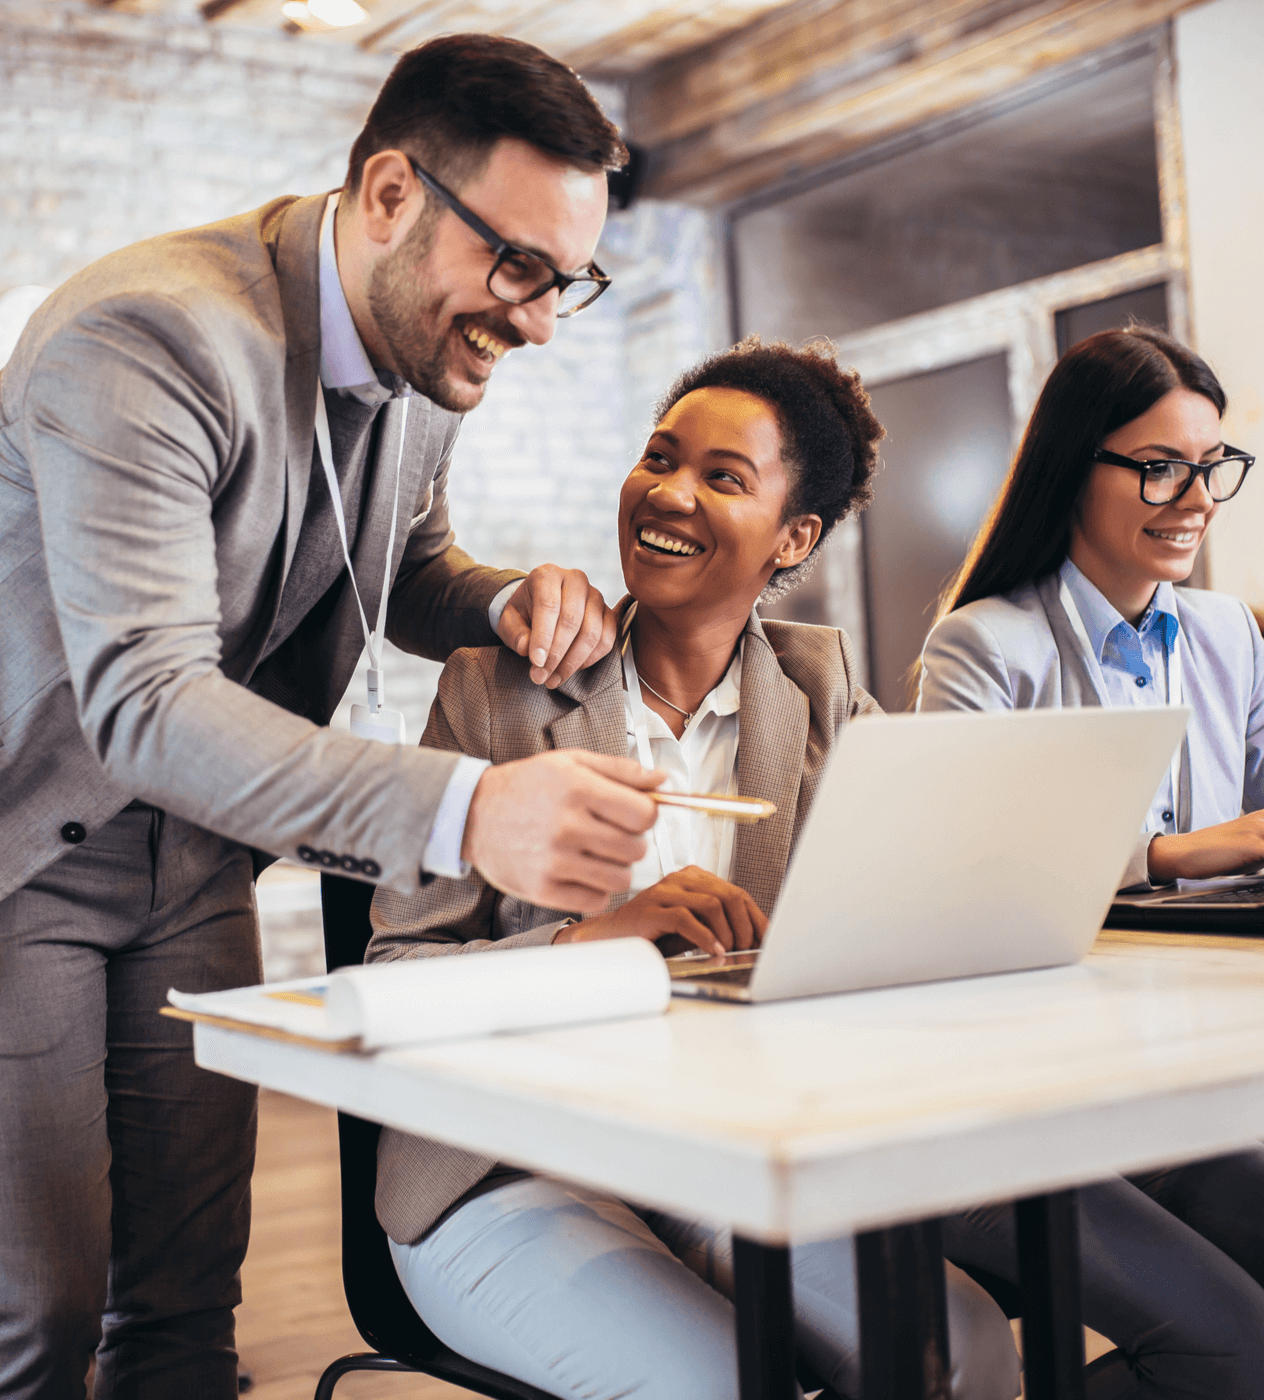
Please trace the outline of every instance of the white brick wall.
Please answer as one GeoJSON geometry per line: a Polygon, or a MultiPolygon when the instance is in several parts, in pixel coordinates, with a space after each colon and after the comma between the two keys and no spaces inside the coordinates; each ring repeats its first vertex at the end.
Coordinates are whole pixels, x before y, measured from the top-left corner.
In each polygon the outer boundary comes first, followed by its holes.
{"type": "Polygon", "coordinates": [[[199,18],[140,16],[83,4],[0,0],[0,292],[29,281],[53,285],[106,252],[153,234],[196,225],[248,210],[279,193],[309,193],[340,184],[348,149],[390,64],[388,59],[271,36],[208,25],[199,18]]]}
{"type": "MultiPolygon", "coordinates": [[[[348,150],[392,61],[355,50],[203,22],[197,14],[149,16],[63,0],[0,0],[0,292],[30,282],[53,286],[93,259],[138,239],[244,212],[281,193],[314,193],[340,183],[348,150]]],[[[547,559],[582,567],[611,599],[623,591],[613,533],[617,491],[645,432],[651,404],[679,369],[724,340],[713,232],[709,218],[685,207],[647,204],[612,216],[597,259],[617,280],[602,302],[559,328],[552,346],[514,352],[497,370],[484,404],[467,420],[456,450],[452,492],[458,539],[480,561],[526,568],[547,559]]],[[[433,690],[435,667],[398,656],[392,668],[392,700],[405,710],[413,737],[420,734],[433,690]]],[[[618,91],[602,88],[599,95],[617,120],[618,91]]]]}

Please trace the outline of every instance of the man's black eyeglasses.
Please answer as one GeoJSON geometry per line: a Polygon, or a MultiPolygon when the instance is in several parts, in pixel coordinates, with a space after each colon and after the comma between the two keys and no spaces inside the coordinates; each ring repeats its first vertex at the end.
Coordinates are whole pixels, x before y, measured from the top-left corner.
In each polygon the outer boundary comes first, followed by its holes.
{"type": "Polygon", "coordinates": [[[410,161],[416,176],[459,218],[488,244],[496,257],[487,279],[488,291],[504,302],[519,305],[541,298],[556,287],[560,292],[557,313],[558,318],[569,317],[590,305],[609,287],[611,280],[594,262],[581,274],[574,276],[561,272],[544,259],[506,241],[415,161],[410,161]]]}
{"type": "Polygon", "coordinates": [[[1178,459],[1141,461],[1102,449],[1097,450],[1093,460],[1129,468],[1140,473],[1141,499],[1149,504],[1160,505],[1174,502],[1187,492],[1197,476],[1201,476],[1213,502],[1224,502],[1236,494],[1255,460],[1254,456],[1226,445],[1223,456],[1212,462],[1198,464],[1178,459]]]}

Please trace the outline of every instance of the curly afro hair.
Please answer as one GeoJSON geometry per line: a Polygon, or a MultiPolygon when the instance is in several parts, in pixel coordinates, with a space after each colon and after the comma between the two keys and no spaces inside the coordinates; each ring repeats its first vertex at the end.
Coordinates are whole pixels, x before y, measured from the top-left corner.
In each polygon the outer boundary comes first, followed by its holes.
{"type": "Polygon", "coordinates": [[[811,554],[796,567],[775,571],[760,598],[765,604],[782,596],[807,577],[819,557],[821,543],[839,521],[864,509],[872,501],[872,481],[878,461],[878,445],[885,431],[874,415],[857,371],[842,369],[831,341],[819,337],[797,348],[778,341],[766,343],[752,335],[729,349],[713,355],[680,375],[655,407],[655,423],[686,395],[702,388],[719,387],[744,391],[765,401],[775,412],[781,432],[782,457],[791,477],[783,518],[816,513],[822,520],[822,534],[811,554]]]}

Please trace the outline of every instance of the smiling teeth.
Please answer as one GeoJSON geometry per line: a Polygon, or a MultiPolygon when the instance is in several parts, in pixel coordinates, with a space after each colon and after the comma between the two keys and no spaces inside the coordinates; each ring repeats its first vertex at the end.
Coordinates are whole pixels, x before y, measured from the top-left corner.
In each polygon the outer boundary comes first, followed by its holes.
{"type": "Polygon", "coordinates": [[[466,327],[463,331],[464,336],[474,347],[480,350],[485,350],[498,360],[506,353],[509,347],[490,335],[486,331],[476,327],[466,327]]]}
{"type": "Polygon", "coordinates": [[[1146,532],[1154,537],[1178,543],[1185,544],[1195,541],[1199,534],[1195,531],[1174,531],[1150,530],[1146,532]]]}
{"type": "Polygon", "coordinates": [[[642,529],[639,536],[641,542],[663,550],[667,550],[685,556],[691,556],[701,552],[700,546],[669,537],[648,529],[642,529]]]}

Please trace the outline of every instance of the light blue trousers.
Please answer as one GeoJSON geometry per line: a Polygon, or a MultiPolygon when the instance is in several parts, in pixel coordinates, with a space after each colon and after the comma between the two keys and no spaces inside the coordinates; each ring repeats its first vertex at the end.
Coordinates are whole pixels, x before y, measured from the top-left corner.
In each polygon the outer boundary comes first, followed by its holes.
{"type": "MultiPolygon", "coordinates": [[[[415,1245],[390,1244],[407,1295],[430,1328],[455,1352],[558,1396],[587,1400],[735,1400],[737,1383],[730,1232],[631,1206],[611,1196],[548,1177],[529,1177],[473,1198],[415,1245]]],[[[800,1353],[832,1388],[848,1396],[860,1395],[859,1338],[853,1241],[844,1239],[793,1247],[791,1256],[797,1343],[800,1353]]],[[[1019,1389],[1019,1363],[1008,1322],[991,1298],[960,1270],[946,1266],[953,1395],[959,1400],[1013,1400],[1019,1389]]]]}

